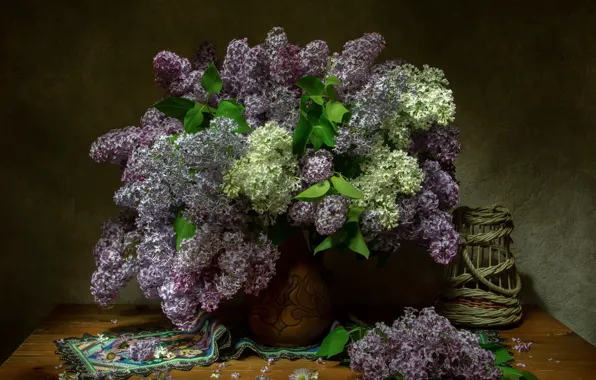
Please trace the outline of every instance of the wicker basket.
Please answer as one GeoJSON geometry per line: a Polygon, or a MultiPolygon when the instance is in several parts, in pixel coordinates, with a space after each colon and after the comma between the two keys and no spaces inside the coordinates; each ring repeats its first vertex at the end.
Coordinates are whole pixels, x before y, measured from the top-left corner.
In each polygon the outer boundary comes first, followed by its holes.
{"type": "Polygon", "coordinates": [[[513,224],[510,212],[499,204],[491,207],[460,207],[454,210],[454,223],[461,236],[460,250],[458,254],[447,268],[448,287],[441,295],[436,307],[438,312],[448,318],[453,324],[472,327],[493,327],[513,324],[521,320],[522,310],[518,296],[521,286],[520,276],[515,267],[514,258],[510,251],[511,235],[513,224]]]}

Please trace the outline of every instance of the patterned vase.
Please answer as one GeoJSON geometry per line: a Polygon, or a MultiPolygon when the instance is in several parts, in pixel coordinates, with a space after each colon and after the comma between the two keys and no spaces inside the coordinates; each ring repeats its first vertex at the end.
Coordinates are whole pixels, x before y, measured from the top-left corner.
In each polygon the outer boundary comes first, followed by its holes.
{"type": "Polygon", "coordinates": [[[321,261],[315,258],[308,248],[305,240],[301,234],[291,238],[280,246],[281,256],[277,264],[277,274],[262,295],[251,307],[249,313],[249,327],[256,340],[261,344],[280,347],[293,347],[306,346],[317,343],[328,331],[333,319],[328,286],[324,277],[325,271],[321,261]]]}

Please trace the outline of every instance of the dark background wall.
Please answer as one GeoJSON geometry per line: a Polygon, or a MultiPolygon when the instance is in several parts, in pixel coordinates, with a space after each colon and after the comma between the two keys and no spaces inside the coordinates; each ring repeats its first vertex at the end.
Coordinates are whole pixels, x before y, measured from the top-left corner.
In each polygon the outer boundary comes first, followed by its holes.
{"type": "MultiPolygon", "coordinates": [[[[524,277],[524,300],[539,304],[591,342],[596,344],[596,249],[595,244],[596,138],[596,41],[594,9],[588,1],[528,2],[500,1],[312,1],[286,2],[270,0],[227,2],[135,0],[137,1],[70,2],[24,1],[0,8],[0,99],[2,206],[2,253],[0,257],[0,323],[3,359],[56,303],[90,303],[89,280],[94,267],[91,250],[100,232],[100,224],[116,211],[110,199],[119,182],[119,168],[92,163],[86,154],[93,139],[111,129],[132,125],[161,94],[153,84],[151,60],[158,50],[168,49],[189,57],[204,38],[216,42],[221,57],[230,39],[247,36],[251,45],[261,42],[271,26],[283,26],[293,43],[305,44],[314,39],[326,39],[333,51],[340,51],[344,42],[372,31],[382,32],[388,43],[383,58],[403,58],[417,65],[428,64],[443,69],[453,88],[458,109],[457,120],[464,150],[458,161],[458,175],[462,183],[462,204],[502,204],[511,209],[517,227],[514,237],[518,266],[524,277]]],[[[435,299],[441,270],[420,253],[409,251],[391,259],[388,267],[380,271],[364,261],[327,259],[336,276],[336,300],[346,303],[423,304],[435,299]]],[[[146,302],[134,283],[122,293],[119,302],[146,302]]]]}

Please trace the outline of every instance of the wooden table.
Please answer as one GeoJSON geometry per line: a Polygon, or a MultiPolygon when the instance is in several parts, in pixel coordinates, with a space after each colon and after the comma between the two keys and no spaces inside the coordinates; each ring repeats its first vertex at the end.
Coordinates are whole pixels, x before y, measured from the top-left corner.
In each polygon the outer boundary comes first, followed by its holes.
{"type": "MultiPolygon", "coordinates": [[[[110,320],[118,318],[118,327],[161,325],[167,323],[158,307],[142,308],[131,306],[119,305],[110,310],[102,310],[93,305],[61,305],[56,308],[40,327],[36,329],[0,368],[0,380],[17,379],[21,380],[56,379],[64,369],[55,369],[61,363],[55,352],[55,347],[52,341],[71,336],[81,336],[85,333],[96,334],[104,332],[114,327],[110,320]]],[[[525,369],[533,373],[541,380],[596,380],[596,347],[591,345],[555,319],[537,308],[525,308],[525,322],[519,327],[502,331],[502,336],[508,338],[520,338],[523,342],[531,341],[535,343],[529,352],[515,353],[516,361],[526,364],[525,369]]],[[[296,361],[281,360],[270,367],[271,371],[268,375],[274,380],[287,378],[297,368],[318,369],[320,380],[345,380],[359,378],[356,374],[334,362],[328,362],[324,365],[302,360],[296,361]]],[[[254,379],[265,362],[257,357],[250,357],[244,360],[232,362],[219,379],[232,379],[228,373],[233,371],[241,373],[241,379],[254,379]]],[[[172,371],[173,379],[209,379],[216,364],[211,367],[195,367],[191,372],[172,371]]]]}

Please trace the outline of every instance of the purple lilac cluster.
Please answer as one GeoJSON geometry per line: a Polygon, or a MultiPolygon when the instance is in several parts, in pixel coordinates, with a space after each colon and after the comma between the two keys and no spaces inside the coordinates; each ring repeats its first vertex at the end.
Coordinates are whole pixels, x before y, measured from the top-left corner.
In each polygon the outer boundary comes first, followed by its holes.
{"type": "Polygon", "coordinates": [[[117,129],[110,131],[93,142],[90,151],[90,157],[95,161],[99,163],[107,163],[118,164],[124,167],[132,154],[139,146],[151,147],[160,135],[170,135],[182,131],[183,127],[183,123],[179,120],[173,118],[167,117],[155,108],[150,108],[141,119],[140,123],[141,128],[132,126],[121,129],[117,129]]]}
{"type": "Polygon", "coordinates": [[[110,219],[103,224],[103,232],[94,249],[94,256],[97,269],[93,274],[91,280],[91,292],[94,297],[96,303],[102,306],[107,306],[114,302],[118,291],[135,275],[138,265],[137,257],[135,253],[136,245],[140,237],[139,233],[134,229],[134,220],[128,213],[124,213],[118,217],[110,219]]]}
{"type": "Polygon", "coordinates": [[[458,252],[460,239],[459,235],[455,229],[449,210],[456,205],[459,198],[459,187],[451,173],[442,169],[438,161],[426,160],[421,165],[425,175],[421,191],[412,197],[402,199],[399,204],[400,224],[389,239],[404,239],[417,241],[427,248],[431,256],[437,263],[448,264],[458,252]]]}
{"type": "Polygon", "coordinates": [[[228,46],[222,68],[222,77],[224,84],[223,98],[235,98],[245,106],[245,115],[249,124],[255,127],[263,125],[267,121],[275,121],[288,130],[293,130],[298,120],[298,113],[300,92],[295,84],[304,75],[314,75],[322,78],[328,65],[329,50],[325,41],[313,41],[303,48],[289,43],[285,32],[282,28],[276,27],[269,32],[263,44],[250,47],[246,39],[233,40],[228,46]]]}
{"type": "Polygon", "coordinates": [[[144,339],[140,339],[131,341],[127,350],[128,356],[129,359],[135,361],[143,361],[154,354],[155,350],[160,342],[160,338],[148,338],[144,339]]]}
{"type": "Polygon", "coordinates": [[[306,184],[311,185],[329,178],[333,175],[333,157],[332,153],[326,150],[320,150],[316,152],[309,148],[301,161],[301,178],[306,184]]]}
{"type": "Polygon", "coordinates": [[[440,209],[440,200],[436,193],[424,187],[422,191],[411,197],[405,197],[400,200],[399,205],[400,225],[396,228],[389,231],[377,232],[378,230],[371,231],[375,223],[374,214],[371,222],[367,221],[368,214],[364,215],[362,222],[367,227],[369,222],[373,226],[362,230],[366,235],[367,240],[371,240],[373,248],[386,252],[396,252],[400,247],[400,241],[406,240],[415,241],[427,248],[434,261],[441,264],[448,264],[458,252],[460,237],[454,227],[450,212],[440,209]]]}
{"type": "Polygon", "coordinates": [[[230,169],[234,161],[240,157],[247,149],[247,137],[233,132],[239,127],[236,122],[226,118],[218,117],[211,121],[211,128],[200,133],[183,135],[178,138],[175,143],[185,167],[190,168],[190,180],[186,181],[179,193],[179,202],[185,205],[189,217],[195,224],[200,225],[208,224],[240,229],[246,224],[248,218],[247,214],[248,206],[244,199],[230,200],[219,190],[223,180],[223,173],[230,169]]]}
{"type": "Polygon", "coordinates": [[[425,174],[425,178],[423,182],[423,188],[432,191],[437,196],[439,208],[443,210],[449,210],[455,206],[459,198],[459,187],[452,175],[448,172],[441,169],[439,162],[432,160],[423,161],[422,168],[425,174]]]}
{"type": "Polygon", "coordinates": [[[398,319],[390,326],[380,322],[362,339],[351,344],[348,351],[351,360],[350,365],[353,370],[363,373],[365,379],[375,380],[388,378],[394,376],[407,379],[449,378],[460,378],[474,380],[496,380],[501,378],[501,372],[494,364],[495,357],[493,353],[480,347],[478,336],[466,330],[458,330],[445,318],[437,314],[431,306],[419,312],[411,308],[406,308],[404,316],[398,319]]]}
{"type": "Polygon", "coordinates": [[[392,115],[398,108],[400,95],[405,89],[406,76],[400,70],[394,71],[398,66],[397,61],[391,61],[372,66],[369,78],[353,97],[354,102],[351,119],[349,125],[341,130],[336,140],[334,151],[338,153],[359,156],[368,154],[374,141],[374,136],[379,133],[384,121],[392,115]]]}
{"type": "Polygon", "coordinates": [[[241,231],[230,232],[206,226],[198,230],[194,237],[182,241],[179,254],[175,257],[167,277],[159,291],[163,301],[162,306],[164,313],[178,326],[183,329],[191,329],[196,321],[196,311],[198,307],[211,311],[217,308],[221,301],[233,297],[241,288],[248,294],[256,295],[263,290],[275,274],[276,269],[275,264],[280,254],[267,237],[262,234],[255,240],[248,240],[241,231]]]}
{"type": "Polygon", "coordinates": [[[316,203],[299,200],[293,203],[290,207],[288,211],[288,219],[292,225],[300,226],[304,226],[312,224],[315,222],[316,203]]]}
{"type": "Polygon", "coordinates": [[[137,281],[146,298],[155,299],[159,298],[159,290],[163,284],[174,258],[176,246],[175,245],[176,236],[172,225],[164,222],[150,227],[143,230],[144,234],[137,247],[137,255],[139,262],[139,270],[137,274],[137,281]]]}
{"type": "Polygon", "coordinates": [[[422,246],[426,247],[434,261],[441,264],[448,264],[457,254],[459,247],[460,237],[453,224],[449,210],[455,206],[459,198],[459,187],[451,173],[443,169],[439,162],[432,160],[422,161],[421,166],[425,175],[420,192],[413,196],[402,198],[399,203],[399,212],[400,224],[395,230],[382,232],[378,237],[377,242],[386,251],[394,251],[398,249],[400,240],[411,240],[419,242],[422,246]]]}
{"type": "Polygon", "coordinates": [[[287,217],[291,225],[298,226],[306,226],[314,224],[316,232],[323,236],[330,235],[339,230],[344,224],[348,215],[348,208],[350,204],[349,199],[341,195],[329,195],[316,202],[312,202],[299,200],[292,203],[288,210],[287,217]]]}
{"type": "Polygon", "coordinates": [[[113,130],[102,136],[91,145],[90,156],[94,161],[102,163],[106,162],[107,163],[124,165],[135,148],[140,144],[141,138],[141,129],[136,127],[129,127],[121,129],[113,130]]]}
{"type": "MultiPolygon", "coordinates": [[[[324,81],[334,74],[342,83],[336,87],[337,98],[349,109],[350,117],[339,125],[334,148],[310,149],[301,157],[289,157],[300,169],[301,190],[333,176],[348,157],[378,169],[380,175],[366,174],[384,191],[385,208],[365,209],[360,219],[360,226],[368,245],[376,250],[395,251],[403,239],[418,240],[427,247],[435,261],[446,264],[456,253],[459,239],[448,212],[458,202],[458,186],[454,178],[454,161],[460,149],[457,129],[446,124],[451,120],[451,94],[440,71],[435,69],[414,70],[403,61],[390,61],[374,64],[386,44],[381,34],[371,33],[346,43],[340,53],[331,53],[325,41],[315,40],[303,46],[290,43],[284,29],[276,27],[269,32],[262,44],[250,46],[246,38],[230,41],[220,65],[213,43],[203,43],[191,60],[165,50],[157,53],[153,61],[156,84],[166,91],[166,96],[181,97],[217,107],[221,100],[234,99],[244,106],[244,116],[253,130],[269,123],[276,123],[291,134],[299,119],[301,90],[295,83],[305,75],[315,76],[324,81]],[[371,164],[375,149],[393,158],[406,154],[419,165],[423,180],[399,168],[387,169],[383,162],[371,164]],[[203,74],[213,62],[224,81],[220,94],[208,97],[200,82],[203,74]],[[398,226],[388,231],[381,223],[382,214],[399,215],[398,226]],[[416,115],[416,104],[423,104],[424,116],[416,115]],[[404,182],[395,187],[386,183],[388,178],[404,182]],[[415,194],[398,190],[421,188],[415,194]],[[418,123],[415,129],[409,122],[418,123]]],[[[265,288],[275,273],[275,263],[280,254],[254,221],[255,211],[245,194],[232,199],[222,191],[225,175],[248,155],[250,133],[238,134],[236,121],[222,117],[211,119],[209,128],[194,134],[184,132],[184,122],[151,108],[142,117],[139,125],[111,131],[97,139],[91,146],[90,155],[93,160],[121,165],[123,185],[114,193],[114,202],[125,210],[123,216],[108,222],[95,249],[97,271],[92,275],[91,288],[96,301],[104,306],[114,302],[118,290],[134,275],[146,297],[162,299],[163,310],[180,328],[191,328],[198,308],[212,310],[241,290],[253,295],[265,288]],[[183,240],[177,250],[174,220],[181,210],[187,221],[198,226],[196,236],[183,240]]],[[[290,224],[313,229],[322,237],[334,233],[346,222],[349,205],[355,202],[339,195],[328,195],[314,202],[293,201],[285,214],[290,224]]],[[[347,176],[348,181],[357,183],[358,178],[347,176]]]]}
{"type": "Polygon", "coordinates": [[[424,177],[421,190],[413,196],[401,197],[399,203],[399,227],[389,231],[382,231],[373,212],[365,211],[361,221],[363,232],[366,238],[376,250],[391,252],[398,251],[401,240],[412,240],[427,248],[434,261],[441,264],[448,264],[457,253],[459,248],[460,238],[452,222],[452,218],[449,212],[457,203],[459,199],[459,186],[454,177],[453,162],[461,148],[457,140],[458,134],[455,128],[444,126],[435,126],[427,131],[416,133],[410,147],[410,154],[416,152],[420,161],[420,166],[424,173],[424,177]],[[422,141],[432,141],[427,146],[422,141]]]}
{"type": "Polygon", "coordinates": [[[348,213],[349,199],[341,195],[331,195],[324,197],[317,206],[315,214],[315,226],[318,233],[322,235],[331,235],[342,227],[346,220],[348,213]]]}
{"type": "MultiPolygon", "coordinates": [[[[221,299],[229,298],[241,288],[244,283],[236,281],[234,287],[225,281],[241,272],[226,277],[220,275],[210,281],[208,273],[201,277],[204,287],[195,286],[193,297],[201,302],[194,303],[184,294],[170,291],[171,284],[165,281],[169,272],[181,266],[180,255],[176,255],[175,234],[172,224],[175,209],[181,205],[185,206],[187,219],[198,224],[241,231],[247,219],[246,203],[241,200],[229,200],[219,190],[223,174],[246,149],[246,136],[234,133],[238,125],[229,119],[217,118],[211,121],[212,128],[200,134],[181,134],[172,142],[167,134],[161,135],[150,148],[140,145],[133,151],[123,174],[124,185],[114,195],[116,204],[136,211],[135,232],[138,236],[134,267],[138,282],[145,295],[150,298],[162,297],[164,310],[179,327],[191,328],[190,324],[175,316],[180,313],[195,317],[198,305],[214,310],[221,299]]],[[[251,270],[255,276],[247,286],[246,292],[255,292],[261,289],[273,275],[276,255],[270,253],[271,247],[262,237],[257,245],[250,246],[243,254],[252,255],[255,268],[237,267],[238,271],[251,270]],[[259,261],[265,257],[274,261],[265,264],[259,261]]],[[[106,305],[114,300],[116,291],[122,287],[119,277],[108,271],[103,271],[101,266],[93,280],[96,289],[110,289],[109,298],[100,304],[106,305]]],[[[243,232],[237,232],[235,237],[242,238],[243,232]]],[[[98,300],[99,290],[93,290],[98,300]]],[[[102,247],[104,239],[97,244],[102,247]]],[[[233,243],[228,242],[228,250],[233,243]]],[[[246,244],[237,246],[247,248],[246,244]]]]}
{"type": "Polygon", "coordinates": [[[156,84],[167,91],[172,96],[182,97],[195,100],[204,103],[207,98],[207,93],[200,84],[200,80],[206,68],[205,62],[212,62],[215,58],[215,50],[210,48],[208,44],[202,46],[195,56],[194,61],[196,65],[194,67],[188,59],[180,57],[173,52],[165,51],[160,52],[154,57],[153,64],[156,84]]]}
{"type": "Polygon", "coordinates": [[[459,142],[459,130],[452,126],[441,126],[437,125],[432,127],[427,131],[415,132],[412,136],[412,143],[409,148],[410,154],[429,157],[439,162],[443,168],[452,171],[455,159],[461,150],[461,146],[459,142]]]}
{"type": "Polygon", "coordinates": [[[379,33],[367,33],[363,37],[346,43],[343,48],[342,54],[335,53],[332,60],[332,66],[330,72],[338,77],[342,84],[338,89],[340,93],[344,94],[344,98],[349,102],[349,97],[346,96],[352,91],[357,90],[370,79],[370,70],[374,62],[384,49],[385,45],[385,40],[379,33]]]}

